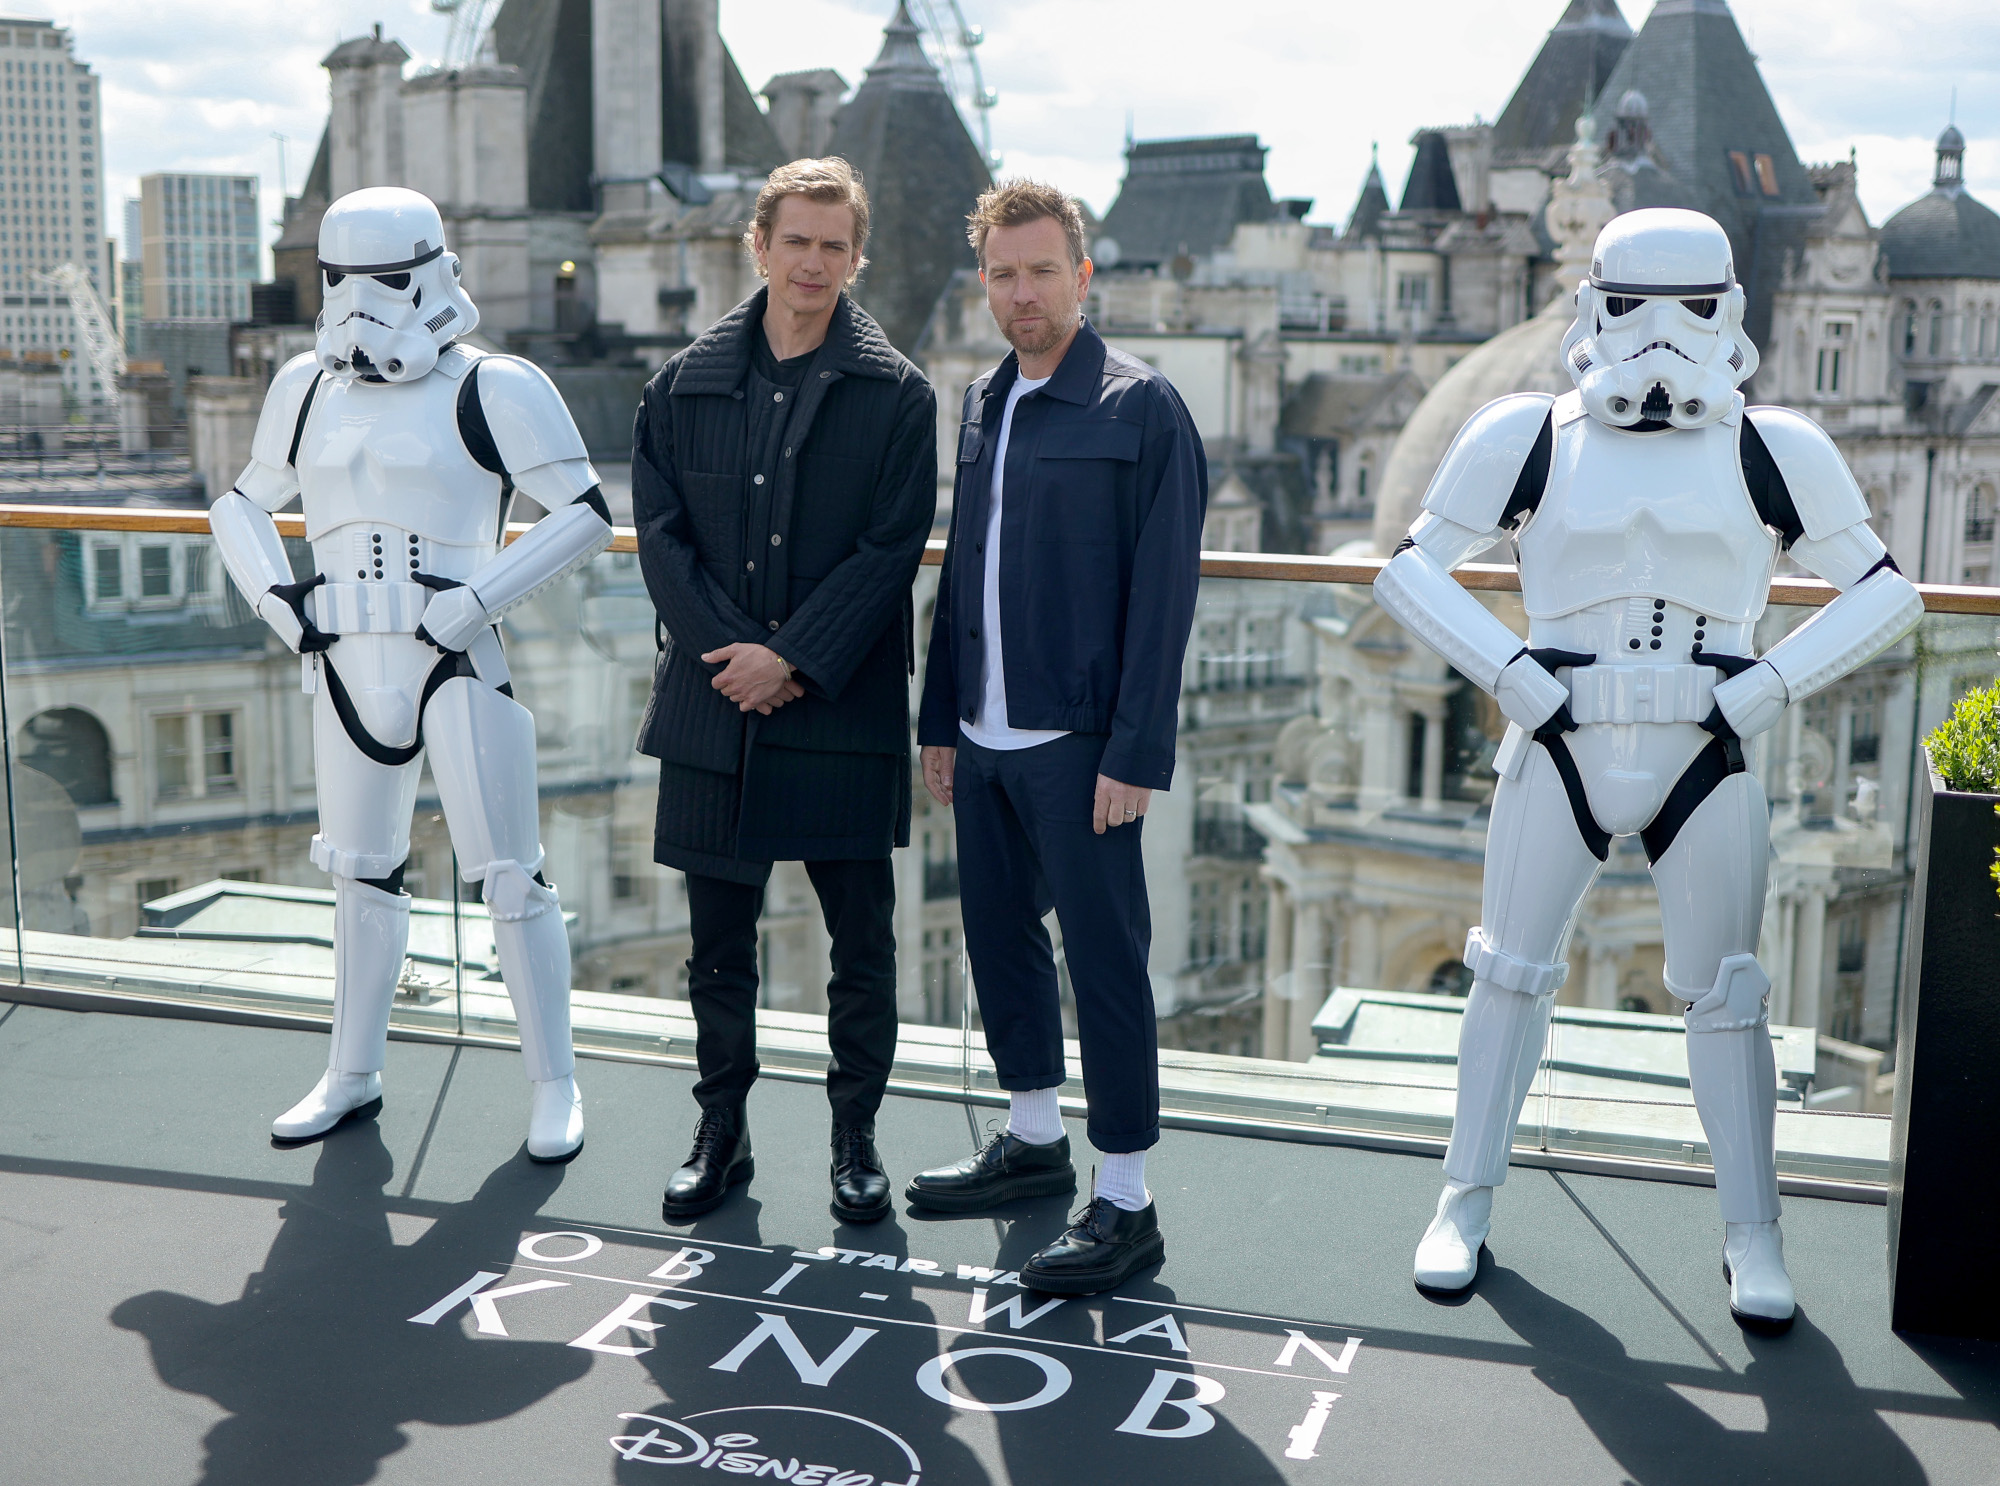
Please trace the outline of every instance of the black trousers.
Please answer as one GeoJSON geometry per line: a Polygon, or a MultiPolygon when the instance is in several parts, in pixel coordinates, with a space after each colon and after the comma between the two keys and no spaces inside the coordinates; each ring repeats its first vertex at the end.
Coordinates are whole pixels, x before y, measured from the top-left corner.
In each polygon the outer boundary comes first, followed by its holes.
{"type": "Polygon", "coordinates": [[[1092,820],[1098,763],[1108,740],[1102,735],[1073,734],[1025,750],[988,750],[960,736],[953,787],[966,946],[989,1050],[1002,1088],[1024,1090],[1057,1087],[1065,1078],[1058,977],[1043,917],[1053,905],[1060,924],[1076,1007],[1090,1142],[1104,1153],[1140,1152],[1157,1142],[1159,1099],[1156,1021],[1148,968],[1151,922],[1141,854],[1142,820],[1094,834],[1092,820]]]}
{"type": "MultiPolygon", "coordinates": [[[[870,1127],[879,1108],[894,1057],[897,1037],[895,898],[892,862],[884,859],[805,863],[832,940],[828,1024],[831,1053],[826,1085],[834,1123],[870,1127]]],[[[755,1013],[759,983],[757,926],[766,887],[689,873],[686,877],[694,949],[688,963],[689,997],[697,1024],[698,1103],[704,1108],[741,1105],[760,1071],[755,1048],[755,1013]]]]}

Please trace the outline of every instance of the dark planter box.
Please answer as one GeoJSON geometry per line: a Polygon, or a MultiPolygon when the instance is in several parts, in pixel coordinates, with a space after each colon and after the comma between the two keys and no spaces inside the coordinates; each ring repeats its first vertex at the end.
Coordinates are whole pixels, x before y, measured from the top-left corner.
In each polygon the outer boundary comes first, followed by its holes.
{"type": "Polygon", "coordinates": [[[1927,765],[1912,853],[1915,871],[1901,991],[1887,1217],[1893,1328],[1905,1331],[2000,1340],[2000,1273],[1987,1249],[2000,1223],[2000,1019],[2000,899],[1991,871],[2000,837],[1999,796],[1951,792],[1927,765]]]}

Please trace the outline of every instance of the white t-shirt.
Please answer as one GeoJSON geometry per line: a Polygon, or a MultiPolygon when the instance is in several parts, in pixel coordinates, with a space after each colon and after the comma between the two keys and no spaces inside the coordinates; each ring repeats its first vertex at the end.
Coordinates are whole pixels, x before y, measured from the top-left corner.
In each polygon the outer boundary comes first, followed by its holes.
{"type": "Polygon", "coordinates": [[[1035,746],[1068,735],[1065,730],[1020,729],[1009,726],[1002,654],[1002,633],[999,591],[1003,483],[1007,450],[1015,408],[1024,396],[1046,385],[1050,378],[1018,379],[1009,391],[994,455],[989,518],[985,538],[983,599],[981,625],[985,640],[982,673],[982,698],[976,721],[960,723],[962,733],[977,744],[994,750],[1017,750],[1035,746]]]}

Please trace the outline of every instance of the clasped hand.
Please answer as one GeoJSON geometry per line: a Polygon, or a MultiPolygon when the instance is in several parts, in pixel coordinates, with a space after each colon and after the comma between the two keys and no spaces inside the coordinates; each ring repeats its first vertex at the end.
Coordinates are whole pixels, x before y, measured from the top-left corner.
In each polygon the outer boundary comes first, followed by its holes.
{"type": "Polygon", "coordinates": [[[804,688],[794,677],[787,674],[786,663],[773,651],[764,645],[752,643],[734,643],[701,655],[703,663],[724,665],[725,669],[713,678],[712,686],[745,712],[753,710],[767,716],[776,708],[804,695],[804,688]]]}

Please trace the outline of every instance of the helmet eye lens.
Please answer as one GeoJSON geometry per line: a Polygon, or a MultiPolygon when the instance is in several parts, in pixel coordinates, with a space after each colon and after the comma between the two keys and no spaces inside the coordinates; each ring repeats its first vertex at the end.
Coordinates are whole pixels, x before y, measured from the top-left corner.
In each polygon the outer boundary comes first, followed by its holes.
{"type": "Polygon", "coordinates": [[[345,274],[328,269],[325,273],[326,287],[331,288],[336,287],[346,278],[345,274]]]}
{"type": "Polygon", "coordinates": [[[406,271],[373,275],[377,282],[392,290],[401,291],[408,288],[411,281],[411,275],[406,271]]]}
{"type": "Polygon", "coordinates": [[[1702,319],[1712,319],[1716,314],[1717,301],[1714,297],[1682,300],[1684,307],[1702,319]]]}
{"type": "Polygon", "coordinates": [[[1614,318],[1622,317],[1639,309],[1643,302],[1639,297],[1607,296],[1605,303],[1606,311],[1614,318]]]}

